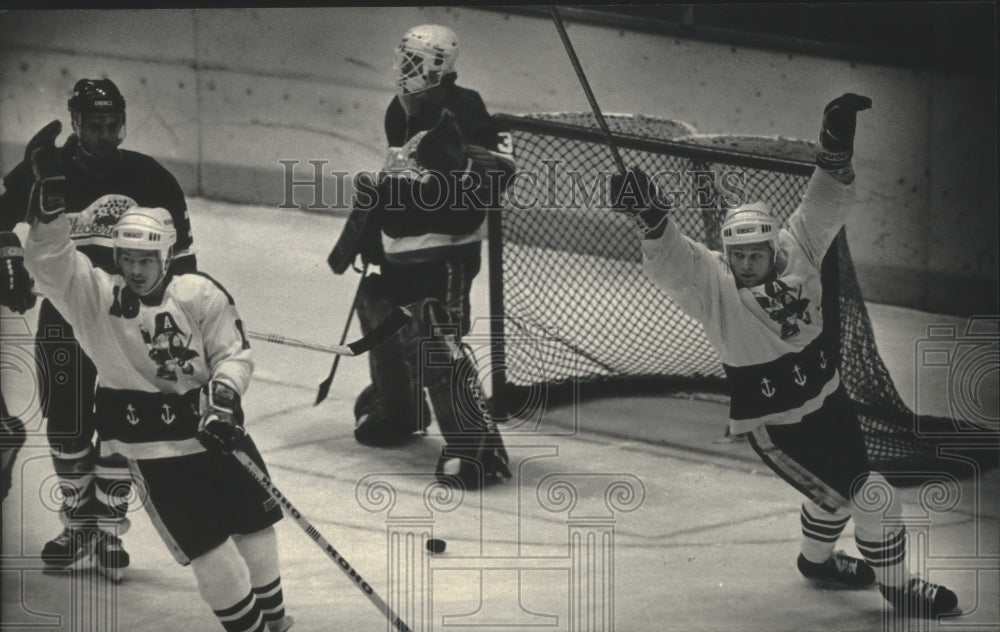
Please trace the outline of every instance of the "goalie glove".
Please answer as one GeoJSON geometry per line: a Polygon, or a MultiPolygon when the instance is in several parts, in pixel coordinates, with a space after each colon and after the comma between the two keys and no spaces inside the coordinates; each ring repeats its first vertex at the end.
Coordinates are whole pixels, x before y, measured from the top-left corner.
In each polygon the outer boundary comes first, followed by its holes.
{"type": "Polygon", "coordinates": [[[872,102],[870,98],[851,93],[846,93],[830,102],[824,109],[823,120],[820,136],[820,142],[822,149],[817,156],[817,165],[824,170],[836,172],[847,168],[852,159],[857,112],[871,108],[872,102]]]}
{"type": "Polygon", "coordinates": [[[226,454],[238,447],[245,435],[243,424],[243,413],[241,407],[239,394],[227,384],[218,380],[213,380],[204,387],[202,406],[202,414],[197,434],[198,441],[209,451],[221,451],[226,454]]]}
{"type": "Polygon", "coordinates": [[[645,238],[655,238],[660,236],[668,214],[667,210],[660,202],[656,187],[640,168],[632,168],[624,174],[614,174],[611,178],[611,208],[616,212],[623,213],[633,218],[645,238]]]}
{"type": "Polygon", "coordinates": [[[35,179],[35,183],[30,194],[28,211],[25,221],[32,224],[35,220],[48,224],[65,211],[66,167],[64,157],[74,155],[78,142],[78,137],[74,134],[69,137],[63,148],[57,148],[53,143],[43,144],[32,151],[30,160],[35,179]]]}
{"type": "Polygon", "coordinates": [[[466,144],[452,112],[445,107],[436,125],[426,133],[419,142],[416,149],[416,163],[424,169],[441,173],[468,170],[468,161],[466,144]]]}
{"type": "Polygon", "coordinates": [[[18,237],[14,232],[0,232],[0,304],[19,314],[23,314],[34,306],[36,298],[32,290],[34,284],[23,265],[23,250],[18,237]]]}

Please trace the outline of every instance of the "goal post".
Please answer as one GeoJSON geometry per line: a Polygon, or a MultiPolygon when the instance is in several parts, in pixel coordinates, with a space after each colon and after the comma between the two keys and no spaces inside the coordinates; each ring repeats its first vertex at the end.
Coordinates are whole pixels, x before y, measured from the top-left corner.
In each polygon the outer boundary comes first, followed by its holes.
{"type": "MultiPolygon", "coordinates": [[[[724,372],[699,323],[687,315],[642,273],[639,237],[630,218],[608,210],[608,195],[599,191],[617,170],[592,113],[542,113],[495,116],[512,131],[519,175],[510,183],[506,207],[488,217],[491,325],[490,373],[493,412],[499,421],[516,419],[542,400],[549,405],[584,389],[588,395],[663,391],[667,388],[725,393],[724,372]]],[[[627,166],[667,175],[667,193],[673,196],[674,217],[683,233],[718,250],[721,216],[735,201],[738,188],[746,200],[765,199],[783,223],[798,205],[814,167],[815,143],[792,139],[720,135],[699,137],[687,123],[639,115],[606,114],[605,119],[627,166]]],[[[903,403],[877,350],[869,318],[853,268],[845,232],[841,231],[823,262],[825,321],[838,324],[841,378],[861,420],[872,464],[886,471],[905,463],[934,463],[936,443],[915,435],[914,413],[903,403]]],[[[933,419],[944,428],[953,420],[933,419]]]]}

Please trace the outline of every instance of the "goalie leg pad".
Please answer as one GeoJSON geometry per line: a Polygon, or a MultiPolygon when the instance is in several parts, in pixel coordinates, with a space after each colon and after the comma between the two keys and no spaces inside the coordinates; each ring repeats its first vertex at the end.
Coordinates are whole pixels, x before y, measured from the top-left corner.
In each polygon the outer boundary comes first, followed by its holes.
{"type": "MultiPolygon", "coordinates": [[[[414,325],[410,323],[388,341],[368,352],[368,358],[372,384],[360,393],[355,403],[355,439],[366,445],[391,445],[406,441],[416,432],[426,427],[430,417],[412,360],[416,353],[416,345],[413,340],[414,325]]],[[[363,279],[357,309],[362,331],[366,335],[389,315],[395,307],[380,275],[369,275],[363,279]]]]}

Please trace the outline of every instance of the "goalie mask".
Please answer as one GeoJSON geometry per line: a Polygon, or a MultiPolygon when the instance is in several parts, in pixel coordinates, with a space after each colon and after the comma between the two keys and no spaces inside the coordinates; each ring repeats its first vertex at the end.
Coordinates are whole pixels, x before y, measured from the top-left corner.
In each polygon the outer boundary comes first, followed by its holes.
{"type": "Polygon", "coordinates": [[[115,264],[126,279],[127,286],[142,297],[156,289],[165,276],[171,260],[177,235],[172,216],[165,208],[152,208],[134,207],[122,215],[112,230],[112,238],[115,264]],[[139,270],[133,277],[120,260],[123,254],[134,256],[142,252],[156,252],[160,258],[156,279],[148,278],[139,270]]]}
{"type": "Polygon", "coordinates": [[[451,29],[438,25],[419,25],[406,32],[396,50],[396,58],[393,68],[396,73],[397,92],[400,96],[419,93],[439,85],[445,76],[453,72],[459,48],[456,34],[451,29]]]}
{"type": "Polygon", "coordinates": [[[125,100],[115,84],[109,79],[80,79],[74,86],[73,93],[68,102],[68,108],[71,114],[74,129],[79,135],[84,122],[84,117],[99,117],[103,119],[117,119],[118,124],[117,143],[123,142],[125,135],[125,113],[126,107],[125,100]]]}

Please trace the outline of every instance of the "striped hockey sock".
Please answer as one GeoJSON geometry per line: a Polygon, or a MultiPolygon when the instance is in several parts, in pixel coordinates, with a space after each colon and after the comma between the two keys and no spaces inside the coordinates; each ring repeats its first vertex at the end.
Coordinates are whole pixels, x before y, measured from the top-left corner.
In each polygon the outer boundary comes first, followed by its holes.
{"type": "Polygon", "coordinates": [[[252,591],[233,606],[219,610],[213,610],[227,632],[265,632],[265,624],[254,592],[252,591]]]}
{"type": "Polygon", "coordinates": [[[256,586],[252,589],[256,597],[257,603],[265,622],[269,622],[280,621],[285,615],[285,611],[280,576],[273,581],[263,586],[256,586]]]}
{"type": "Polygon", "coordinates": [[[906,569],[906,533],[905,528],[901,527],[894,533],[887,533],[881,541],[864,540],[860,536],[856,536],[856,543],[863,556],[875,572],[878,583],[890,586],[901,586],[909,579],[906,569]]]}
{"type": "Polygon", "coordinates": [[[805,501],[801,508],[801,522],[802,536],[801,552],[808,561],[815,563],[825,562],[833,552],[836,542],[844,530],[850,518],[850,514],[846,512],[831,513],[823,510],[813,503],[805,501]]]}

